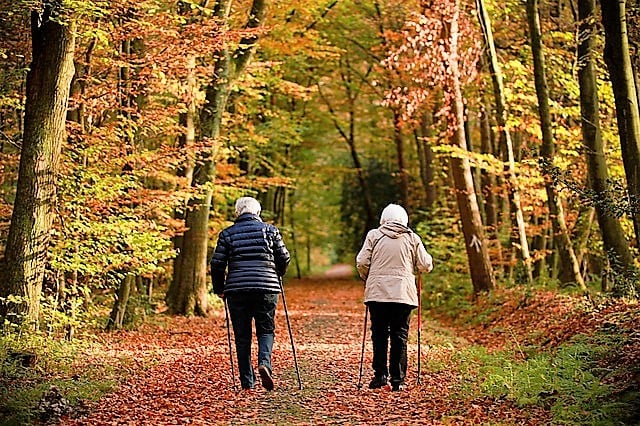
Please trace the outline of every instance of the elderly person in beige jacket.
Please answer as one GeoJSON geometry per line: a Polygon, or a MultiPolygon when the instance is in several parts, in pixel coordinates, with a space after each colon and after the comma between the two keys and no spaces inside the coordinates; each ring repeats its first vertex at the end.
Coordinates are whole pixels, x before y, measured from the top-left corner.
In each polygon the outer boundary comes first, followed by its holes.
{"type": "Polygon", "coordinates": [[[380,222],[381,226],[368,232],[364,244],[356,258],[356,264],[359,275],[365,282],[365,303],[369,308],[372,336],[374,377],[368,387],[372,389],[380,388],[387,385],[390,373],[391,388],[394,392],[405,388],[404,382],[407,366],[407,343],[411,311],[418,306],[418,297],[414,272],[430,272],[433,268],[432,257],[426,250],[419,236],[408,228],[408,215],[404,208],[395,204],[389,204],[382,212],[380,222]],[[390,339],[389,363],[386,362],[390,339]]]}

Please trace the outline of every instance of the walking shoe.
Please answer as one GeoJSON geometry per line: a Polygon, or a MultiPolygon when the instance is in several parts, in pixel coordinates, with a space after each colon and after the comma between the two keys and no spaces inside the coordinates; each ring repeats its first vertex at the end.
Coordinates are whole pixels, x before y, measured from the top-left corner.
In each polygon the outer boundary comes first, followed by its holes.
{"type": "Polygon", "coordinates": [[[369,385],[369,389],[378,389],[383,387],[387,385],[388,384],[387,377],[388,376],[383,375],[381,376],[374,376],[369,385]]]}
{"type": "Polygon", "coordinates": [[[395,392],[399,391],[403,391],[407,388],[406,384],[402,383],[392,383],[391,388],[391,390],[395,392]]]}
{"type": "Polygon", "coordinates": [[[266,390],[270,391],[274,389],[274,383],[272,378],[271,373],[268,367],[264,365],[260,365],[258,368],[258,372],[260,376],[262,385],[266,390]]]}

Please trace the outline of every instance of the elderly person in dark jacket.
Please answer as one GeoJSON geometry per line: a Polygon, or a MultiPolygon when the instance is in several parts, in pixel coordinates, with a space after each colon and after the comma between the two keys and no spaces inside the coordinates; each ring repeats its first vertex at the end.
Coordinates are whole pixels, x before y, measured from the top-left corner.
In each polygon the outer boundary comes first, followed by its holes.
{"type": "Polygon", "coordinates": [[[262,221],[260,217],[261,209],[260,203],[252,197],[243,197],[236,200],[235,211],[237,217],[234,224],[221,232],[211,263],[212,276],[214,293],[227,300],[233,326],[241,385],[243,389],[253,389],[255,382],[255,376],[251,360],[252,323],[254,319],[258,344],[258,371],[263,387],[268,390],[273,390],[271,356],[274,342],[275,316],[278,295],[281,291],[280,280],[285,273],[290,260],[290,255],[277,228],[262,221]]]}

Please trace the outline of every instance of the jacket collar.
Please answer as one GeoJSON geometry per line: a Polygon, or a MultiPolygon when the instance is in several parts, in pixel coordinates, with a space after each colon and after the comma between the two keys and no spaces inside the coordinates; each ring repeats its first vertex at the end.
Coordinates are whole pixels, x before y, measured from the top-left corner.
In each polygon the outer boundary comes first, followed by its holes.
{"type": "Polygon", "coordinates": [[[245,213],[236,218],[235,223],[242,222],[250,221],[253,220],[258,221],[262,221],[260,217],[260,216],[253,214],[249,213],[245,213]]]}

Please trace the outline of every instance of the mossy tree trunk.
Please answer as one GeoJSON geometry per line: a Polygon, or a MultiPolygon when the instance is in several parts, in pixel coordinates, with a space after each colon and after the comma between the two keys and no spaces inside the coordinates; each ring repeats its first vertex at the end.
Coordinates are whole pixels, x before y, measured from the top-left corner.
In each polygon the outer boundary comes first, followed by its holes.
{"type": "Polygon", "coordinates": [[[15,303],[2,305],[2,314],[6,317],[37,323],[53,215],[52,210],[56,194],[56,178],[61,147],[65,137],[65,126],[70,87],[74,72],[75,22],[67,17],[61,2],[48,2],[42,11],[33,11],[31,15],[32,47],[32,61],[27,77],[24,129],[15,202],[6,247],[4,263],[4,278],[0,288],[0,296],[14,295],[23,299],[15,303]]]}
{"type": "Polygon", "coordinates": [[[634,225],[636,241],[640,241],[640,111],[638,103],[638,90],[636,86],[630,53],[626,16],[626,0],[607,0],[600,1],[602,12],[602,23],[605,30],[605,38],[604,59],[608,69],[615,99],[617,124],[627,184],[627,190],[631,199],[631,215],[634,225]]]}
{"type": "Polygon", "coordinates": [[[594,49],[594,36],[596,32],[594,17],[595,9],[595,0],[578,0],[578,7],[581,37],[578,43],[578,61],[581,65],[578,70],[583,141],[586,148],[585,152],[587,161],[588,178],[590,187],[597,198],[594,202],[604,247],[611,266],[619,277],[624,277],[633,266],[633,259],[621,225],[611,209],[612,202],[608,171],[600,127],[598,94],[594,61],[593,57],[594,49]]]}
{"type": "MultiPolygon", "coordinates": [[[[533,56],[535,85],[538,102],[538,110],[542,135],[541,156],[549,166],[553,165],[555,150],[555,143],[553,139],[550,106],[550,96],[547,82],[545,60],[542,41],[542,33],[538,9],[538,0],[527,0],[527,12],[532,52],[533,56]]],[[[563,261],[563,266],[571,271],[571,278],[583,291],[587,290],[576,255],[573,249],[565,219],[563,204],[551,177],[549,172],[545,172],[545,186],[550,217],[552,224],[554,236],[553,240],[559,252],[560,257],[563,261]]]]}

